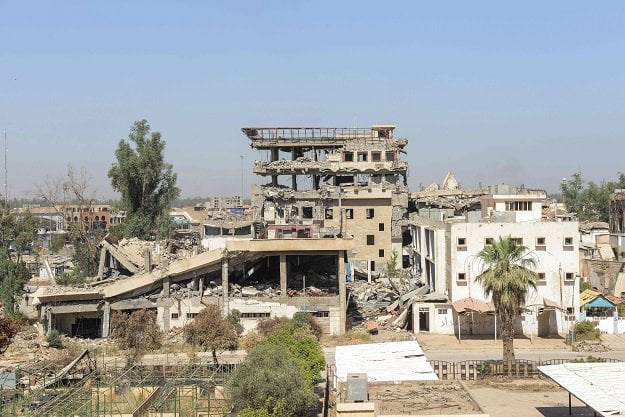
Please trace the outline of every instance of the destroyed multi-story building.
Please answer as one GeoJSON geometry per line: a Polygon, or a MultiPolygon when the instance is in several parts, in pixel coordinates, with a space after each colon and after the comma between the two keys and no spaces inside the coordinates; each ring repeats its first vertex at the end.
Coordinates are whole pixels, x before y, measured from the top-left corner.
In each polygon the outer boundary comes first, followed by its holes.
{"type": "Polygon", "coordinates": [[[243,133],[249,138],[252,149],[262,152],[264,159],[254,163],[253,172],[266,179],[266,184],[252,186],[254,237],[258,239],[282,239],[354,236],[354,249],[348,254],[353,271],[367,274],[383,271],[394,251],[401,254],[402,238],[400,221],[406,217],[408,204],[407,161],[400,159],[408,140],[394,137],[394,125],[375,125],[370,128],[242,128],[243,133]]]}

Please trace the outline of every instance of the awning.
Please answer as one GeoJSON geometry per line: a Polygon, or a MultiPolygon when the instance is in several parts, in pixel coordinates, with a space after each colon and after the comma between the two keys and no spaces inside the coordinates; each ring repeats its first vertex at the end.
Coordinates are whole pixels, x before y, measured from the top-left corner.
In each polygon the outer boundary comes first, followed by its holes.
{"type": "Polygon", "coordinates": [[[543,298],[543,302],[545,307],[557,309],[562,309],[561,305],[557,302],[546,298],[543,298]]]}
{"type": "Polygon", "coordinates": [[[465,298],[456,301],[451,304],[453,308],[459,315],[466,312],[489,313],[495,313],[494,305],[491,303],[476,299],[470,298],[465,298]]]}

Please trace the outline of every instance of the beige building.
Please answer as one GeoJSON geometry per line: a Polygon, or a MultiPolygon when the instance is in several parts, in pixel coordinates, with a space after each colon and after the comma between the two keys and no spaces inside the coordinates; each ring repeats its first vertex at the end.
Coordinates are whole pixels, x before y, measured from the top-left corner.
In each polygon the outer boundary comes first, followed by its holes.
{"type": "Polygon", "coordinates": [[[408,193],[406,181],[408,163],[400,158],[408,140],[394,137],[394,125],[375,125],[370,128],[242,128],[244,134],[250,139],[252,147],[263,153],[263,161],[254,162],[254,173],[266,179],[264,185],[252,186],[254,237],[272,239],[317,238],[352,235],[356,246],[348,255],[348,261],[356,271],[383,271],[394,249],[401,255],[402,239],[400,221],[405,218],[408,204],[408,193]]]}

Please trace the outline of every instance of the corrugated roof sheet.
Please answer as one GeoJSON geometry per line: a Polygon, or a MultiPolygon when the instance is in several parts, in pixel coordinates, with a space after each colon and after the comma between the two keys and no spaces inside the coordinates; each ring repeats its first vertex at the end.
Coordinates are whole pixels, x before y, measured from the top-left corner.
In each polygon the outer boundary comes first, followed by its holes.
{"type": "Polygon", "coordinates": [[[559,365],[540,366],[538,369],[576,397],[603,416],[625,415],[625,369],[625,363],[568,363],[559,365]]]}
{"type": "Polygon", "coordinates": [[[438,379],[417,341],[406,341],[404,342],[393,342],[344,346],[337,346],[335,352],[336,375],[340,381],[346,381],[348,373],[366,373],[369,381],[404,381],[437,380],[438,379]]]}
{"type": "Polygon", "coordinates": [[[601,292],[591,289],[585,289],[580,295],[580,306],[582,306],[589,302],[593,300],[598,296],[601,295],[601,292]]]}

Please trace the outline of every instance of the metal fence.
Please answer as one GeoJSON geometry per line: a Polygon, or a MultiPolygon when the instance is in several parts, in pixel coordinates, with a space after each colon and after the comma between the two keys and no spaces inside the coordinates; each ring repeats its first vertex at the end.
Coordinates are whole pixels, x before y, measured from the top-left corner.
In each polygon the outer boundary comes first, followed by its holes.
{"type": "MultiPolygon", "coordinates": [[[[554,359],[542,361],[521,360],[509,361],[479,360],[470,360],[458,362],[453,362],[434,360],[430,362],[435,374],[442,380],[456,379],[465,380],[476,380],[486,378],[498,377],[521,378],[535,378],[541,376],[537,366],[552,365],[573,362],[579,362],[579,359],[571,358],[573,359],[554,359]]],[[[620,360],[604,358],[581,359],[581,361],[604,362],[620,362],[620,360]]]]}

